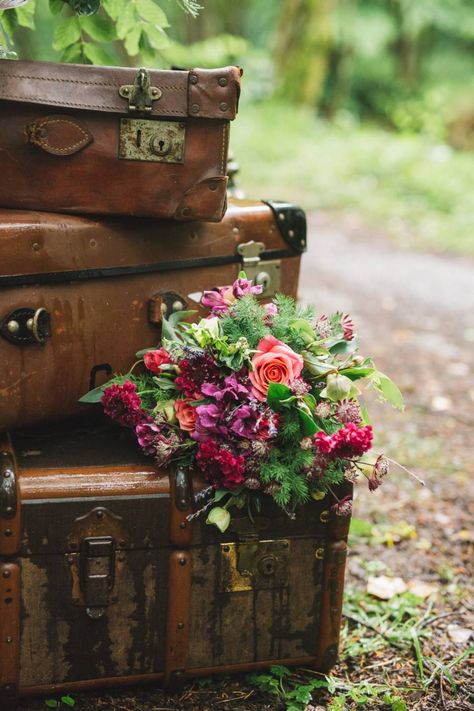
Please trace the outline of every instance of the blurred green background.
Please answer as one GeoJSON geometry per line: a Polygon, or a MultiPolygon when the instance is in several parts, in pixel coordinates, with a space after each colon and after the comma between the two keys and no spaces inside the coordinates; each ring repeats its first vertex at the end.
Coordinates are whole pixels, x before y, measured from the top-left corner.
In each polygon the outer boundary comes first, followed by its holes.
{"type": "Polygon", "coordinates": [[[16,51],[18,58],[166,67],[217,66],[236,63],[244,67],[242,100],[239,117],[232,127],[232,150],[241,169],[240,183],[248,196],[295,200],[308,209],[322,209],[356,221],[368,230],[380,230],[403,247],[474,254],[474,12],[472,0],[206,0],[31,0],[17,9],[0,12],[3,54],[16,51]]]}

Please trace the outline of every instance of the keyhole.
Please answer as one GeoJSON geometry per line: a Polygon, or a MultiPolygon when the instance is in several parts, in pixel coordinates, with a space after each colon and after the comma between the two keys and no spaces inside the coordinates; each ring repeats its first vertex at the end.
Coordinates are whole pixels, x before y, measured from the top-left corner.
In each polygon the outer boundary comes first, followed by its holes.
{"type": "Polygon", "coordinates": [[[136,139],[136,144],[139,149],[141,145],[142,133],[141,128],[137,130],[136,139]]]}
{"type": "Polygon", "coordinates": [[[163,155],[167,154],[170,150],[171,146],[170,141],[157,137],[159,136],[154,136],[151,140],[150,145],[152,152],[158,155],[163,155]]]}
{"type": "Polygon", "coordinates": [[[258,273],[255,280],[255,283],[262,286],[264,291],[265,291],[269,288],[271,281],[270,275],[266,272],[262,271],[262,272],[258,273]]]}

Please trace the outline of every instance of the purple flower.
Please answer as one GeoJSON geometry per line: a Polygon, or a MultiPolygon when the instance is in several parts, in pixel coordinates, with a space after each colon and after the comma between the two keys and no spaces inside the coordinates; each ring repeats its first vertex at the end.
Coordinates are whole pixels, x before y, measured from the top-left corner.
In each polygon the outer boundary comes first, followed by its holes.
{"type": "Polygon", "coordinates": [[[210,383],[206,383],[202,385],[201,390],[203,394],[214,398],[219,402],[225,402],[238,401],[246,399],[250,396],[250,388],[246,387],[243,383],[239,381],[237,374],[233,373],[224,379],[224,386],[221,386],[210,383]]]}
{"type": "Polygon", "coordinates": [[[245,439],[254,440],[265,440],[269,439],[277,434],[278,415],[268,408],[255,401],[251,401],[250,403],[241,405],[232,412],[232,421],[230,425],[230,430],[236,435],[245,439]]]}
{"type": "Polygon", "coordinates": [[[147,455],[154,457],[158,465],[164,467],[168,466],[172,457],[178,450],[182,442],[181,435],[171,430],[165,434],[155,422],[146,422],[135,426],[135,432],[139,444],[147,455]]]}
{"type": "Polygon", "coordinates": [[[252,286],[252,281],[245,278],[239,278],[232,284],[232,292],[235,298],[239,299],[246,295],[250,294],[255,295],[260,295],[263,290],[263,286],[259,285],[252,286]]]}
{"type": "Polygon", "coordinates": [[[197,418],[195,424],[195,429],[190,436],[195,440],[203,442],[212,438],[216,435],[228,435],[228,428],[225,422],[226,410],[222,403],[210,403],[212,404],[202,405],[196,407],[197,418]]]}
{"type": "Polygon", "coordinates": [[[208,291],[204,291],[200,301],[202,305],[210,309],[213,314],[222,316],[227,314],[231,306],[239,299],[248,294],[257,295],[262,294],[263,287],[259,285],[253,286],[250,280],[243,278],[239,278],[230,286],[219,287],[208,291]]]}

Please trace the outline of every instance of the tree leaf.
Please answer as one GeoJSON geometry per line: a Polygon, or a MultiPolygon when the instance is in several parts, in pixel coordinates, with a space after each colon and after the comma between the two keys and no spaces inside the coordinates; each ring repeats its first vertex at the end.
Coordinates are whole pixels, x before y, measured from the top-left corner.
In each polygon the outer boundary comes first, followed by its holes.
{"type": "Polygon", "coordinates": [[[127,52],[131,57],[136,56],[139,52],[139,44],[142,33],[142,27],[140,23],[131,28],[129,32],[125,35],[124,40],[124,45],[127,52]]]}
{"type": "Polygon", "coordinates": [[[58,51],[62,50],[72,45],[80,39],[81,35],[80,23],[77,17],[64,18],[59,22],[55,29],[52,47],[58,51]]]}
{"type": "Polygon", "coordinates": [[[282,409],[281,401],[291,397],[292,393],[291,389],[287,386],[283,384],[279,383],[270,383],[268,388],[267,395],[267,402],[273,410],[278,410],[282,409]]]}
{"type": "Polygon", "coordinates": [[[170,26],[165,13],[153,0],[136,0],[136,6],[138,11],[142,18],[148,22],[148,23],[157,25],[160,27],[165,28],[170,26]]]}
{"type": "Polygon", "coordinates": [[[24,27],[31,29],[35,29],[35,8],[36,0],[30,0],[27,6],[17,8],[16,14],[19,26],[24,27]]]}
{"type": "Polygon", "coordinates": [[[83,51],[86,57],[92,64],[101,66],[102,65],[109,65],[113,63],[110,56],[102,47],[91,43],[87,42],[83,44],[83,51]]]}
{"type": "Polygon", "coordinates": [[[70,707],[74,707],[76,702],[75,701],[71,696],[67,695],[63,696],[61,696],[61,703],[65,704],[65,705],[70,707]]]}
{"type": "Polygon", "coordinates": [[[49,708],[58,708],[60,704],[61,703],[54,699],[46,699],[44,702],[45,705],[49,708]]]}
{"type": "Polygon", "coordinates": [[[51,13],[51,14],[56,15],[60,14],[65,5],[65,3],[61,0],[49,0],[49,9],[51,13]]]}
{"type": "Polygon", "coordinates": [[[80,18],[81,27],[95,40],[101,42],[109,42],[116,39],[116,33],[114,25],[107,18],[102,15],[94,15],[90,16],[85,16],[80,18]]]}

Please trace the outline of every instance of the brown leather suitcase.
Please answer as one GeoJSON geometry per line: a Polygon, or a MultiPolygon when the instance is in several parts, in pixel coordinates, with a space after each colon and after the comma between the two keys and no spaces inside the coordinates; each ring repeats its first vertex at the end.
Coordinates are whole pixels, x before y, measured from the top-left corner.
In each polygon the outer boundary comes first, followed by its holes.
{"type": "Polygon", "coordinates": [[[230,122],[237,113],[241,70],[235,66],[212,70],[168,71],[2,60],[0,67],[0,206],[89,214],[117,214],[151,216],[181,220],[200,220],[219,221],[224,214],[226,201],[226,165],[230,122]]]}
{"type": "MultiPolygon", "coordinates": [[[[253,523],[238,511],[225,535],[201,519],[187,520],[195,507],[192,487],[198,492],[201,483],[182,471],[158,471],[150,459],[142,459],[128,433],[103,423],[92,428],[17,432],[0,443],[0,708],[12,708],[17,693],[26,695],[147,681],[174,682],[178,679],[220,672],[244,671],[281,663],[328,671],[337,659],[349,517],[341,518],[332,513],[333,495],[303,506],[293,521],[269,499],[253,523]]],[[[340,498],[350,492],[350,483],[336,491],[340,498]]]]}
{"type": "Polygon", "coordinates": [[[82,413],[88,418],[91,407],[77,402],[85,392],[109,379],[115,372],[126,372],[133,363],[137,350],[155,345],[159,339],[163,310],[197,308],[201,290],[232,283],[241,268],[265,287],[263,297],[271,297],[277,290],[296,296],[301,251],[306,246],[306,226],[304,212],[290,204],[232,200],[222,223],[181,223],[143,219],[103,219],[0,209],[0,409],[0,431],[24,425],[57,420],[82,413]]]}

